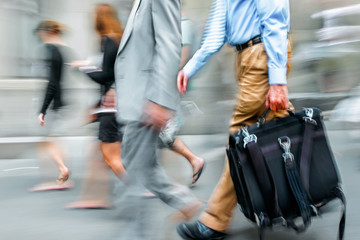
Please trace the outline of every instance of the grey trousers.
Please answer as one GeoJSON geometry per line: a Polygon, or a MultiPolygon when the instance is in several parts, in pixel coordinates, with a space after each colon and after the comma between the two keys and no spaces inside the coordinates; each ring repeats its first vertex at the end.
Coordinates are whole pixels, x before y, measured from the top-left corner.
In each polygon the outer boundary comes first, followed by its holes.
{"type": "MultiPolygon", "coordinates": [[[[129,183],[116,190],[115,194],[118,195],[116,202],[118,216],[125,221],[119,222],[121,230],[118,235],[117,240],[159,239],[157,227],[164,226],[164,220],[158,219],[159,212],[157,211],[160,206],[158,201],[144,198],[142,195],[146,189],[152,192],[161,200],[173,208],[180,209],[186,205],[196,200],[187,187],[175,183],[171,181],[158,161],[156,151],[157,153],[159,133],[153,129],[146,126],[139,122],[130,122],[125,127],[122,145],[122,157],[123,163],[129,176],[129,183]]],[[[160,213],[164,212],[163,208],[160,213]]]]}
{"type": "Polygon", "coordinates": [[[138,191],[142,191],[142,186],[149,190],[165,203],[174,208],[179,209],[196,200],[187,187],[174,183],[166,174],[163,168],[158,161],[157,155],[159,132],[154,129],[144,125],[139,122],[131,122],[126,125],[122,145],[122,159],[127,172],[130,178],[130,183],[128,191],[133,191],[131,195],[138,191]]]}

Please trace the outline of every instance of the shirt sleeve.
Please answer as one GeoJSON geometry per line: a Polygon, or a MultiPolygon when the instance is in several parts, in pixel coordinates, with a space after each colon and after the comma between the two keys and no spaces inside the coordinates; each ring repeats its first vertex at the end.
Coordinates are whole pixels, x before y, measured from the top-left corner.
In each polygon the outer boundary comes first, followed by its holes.
{"type": "Polygon", "coordinates": [[[45,62],[47,65],[49,69],[48,76],[48,81],[45,94],[40,112],[41,113],[45,115],[50,104],[54,99],[57,92],[60,86],[59,83],[60,78],[59,80],[60,73],[56,68],[56,62],[60,62],[61,60],[54,53],[54,49],[55,48],[50,45],[46,45],[46,52],[47,50],[45,62]]]}
{"type": "Polygon", "coordinates": [[[212,55],[219,51],[226,41],[226,0],[214,0],[213,2],[204,32],[203,37],[202,43],[200,48],[188,62],[183,69],[185,74],[190,78],[208,62],[212,55]]]}
{"type": "Polygon", "coordinates": [[[268,57],[269,81],[269,85],[282,84],[287,84],[286,78],[288,55],[288,33],[290,25],[289,0],[256,0],[256,5],[259,16],[260,25],[263,44],[268,57]]]}

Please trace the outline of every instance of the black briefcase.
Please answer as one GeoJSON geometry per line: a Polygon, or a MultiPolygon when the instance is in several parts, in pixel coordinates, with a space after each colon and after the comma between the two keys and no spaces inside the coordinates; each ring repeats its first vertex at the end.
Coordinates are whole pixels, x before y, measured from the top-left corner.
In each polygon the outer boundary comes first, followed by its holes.
{"type": "Polygon", "coordinates": [[[257,124],[243,128],[236,133],[230,136],[227,152],[230,168],[230,172],[236,191],[238,202],[244,215],[252,221],[257,223],[259,230],[259,238],[263,239],[264,229],[282,226],[292,228],[299,232],[306,230],[311,222],[311,218],[319,214],[320,208],[333,199],[341,199],[343,206],[343,213],[340,221],[338,238],[343,239],[345,225],[346,201],[342,190],[339,172],[326,136],[321,111],[315,108],[308,108],[298,112],[290,112],[289,116],[268,121],[259,120],[257,124]]]}

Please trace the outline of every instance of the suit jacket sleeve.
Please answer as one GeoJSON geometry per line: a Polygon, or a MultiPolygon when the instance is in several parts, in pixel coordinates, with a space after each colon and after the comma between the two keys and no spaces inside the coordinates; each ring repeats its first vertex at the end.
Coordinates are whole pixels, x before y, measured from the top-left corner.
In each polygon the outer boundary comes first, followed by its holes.
{"type": "Polygon", "coordinates": [[[152,0],[152,15],[155,46],[153,60],[153,64],[152,75],[150,79],[151,83],[149,84],[150,88],[146,97],[151,101],[170,109],[176,110],[179,100],[179,94],[176,85],[176,76],[179,69],[181,49],[181,7],[180,0],[152,0]]]}

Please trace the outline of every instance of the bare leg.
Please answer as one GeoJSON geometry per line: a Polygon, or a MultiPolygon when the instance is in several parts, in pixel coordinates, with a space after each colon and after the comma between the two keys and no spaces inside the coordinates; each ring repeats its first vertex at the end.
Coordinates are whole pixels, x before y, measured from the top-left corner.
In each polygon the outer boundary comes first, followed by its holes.
{"type": "Polygon", "coordinates": [[[112,170],[119,179],[123,180],[126,175],[126,172],[121,159],[121,142],[117,142],[111,143],[102,142],[101,145],[101,150],[103,154],[104,159],[106,163],[112,170]]]}
{"type": "Polygon", "coordinates": [[[51,157],[57,166],[59,170],[59,176],[57,181],[60,185],[61,184],[68,180],[69,176],[69,171],[67,167],[65,166],[63,158],[62,153],[59,146],[56,143],[52,142],[45,142],[41,144],[42,149],[51,157]]]}
{"type": "Polygon", "coordinates": [[[192,184],[194,184],[197,180],[200,175],[199,172],[203,167],[204,165],[204,159],[201,158],[197,156],[187,147],[183,141],[176,137],[170,149],[175,152],[181,155],[186,158],[191,165],[193,170],[193,177],[192,184]]]}
{"type": "Polygon", "coordinates": [[[109,175],[109,171],[107,166],[103,160],[102,155],[100,151],[100,144],[97,140],[96,142],[91,142],[89,151],[90,155],[89,161],[87,163],[87,168],[82,186],[82,189],[77,201],[72,202],[66,205],[65,208],[95,209],[102,208],[109,208],[112,206],[109,202],[110,182],[109,175]]]}
{"type": "Polygon", "coordinates": [[[69,171],[64,163],[63,159],[63,155],[59,145],[54,142],[47,141],[47,142],[40,143],[38,149],[40,157],[42,167],[43,179],[42,183],[38,184],[35,186],[29,189],[29,191],[43,191],[59,189],[64,189],[71,188],[73,185],[67,181],[69,177],[69,171]],[[54,181],[48,181],[48,173],[46,169],[49,162],[44,160],[48,157],[51,158],[57,166],[59,171],[59,176],[56,182],[54,181]]]}

